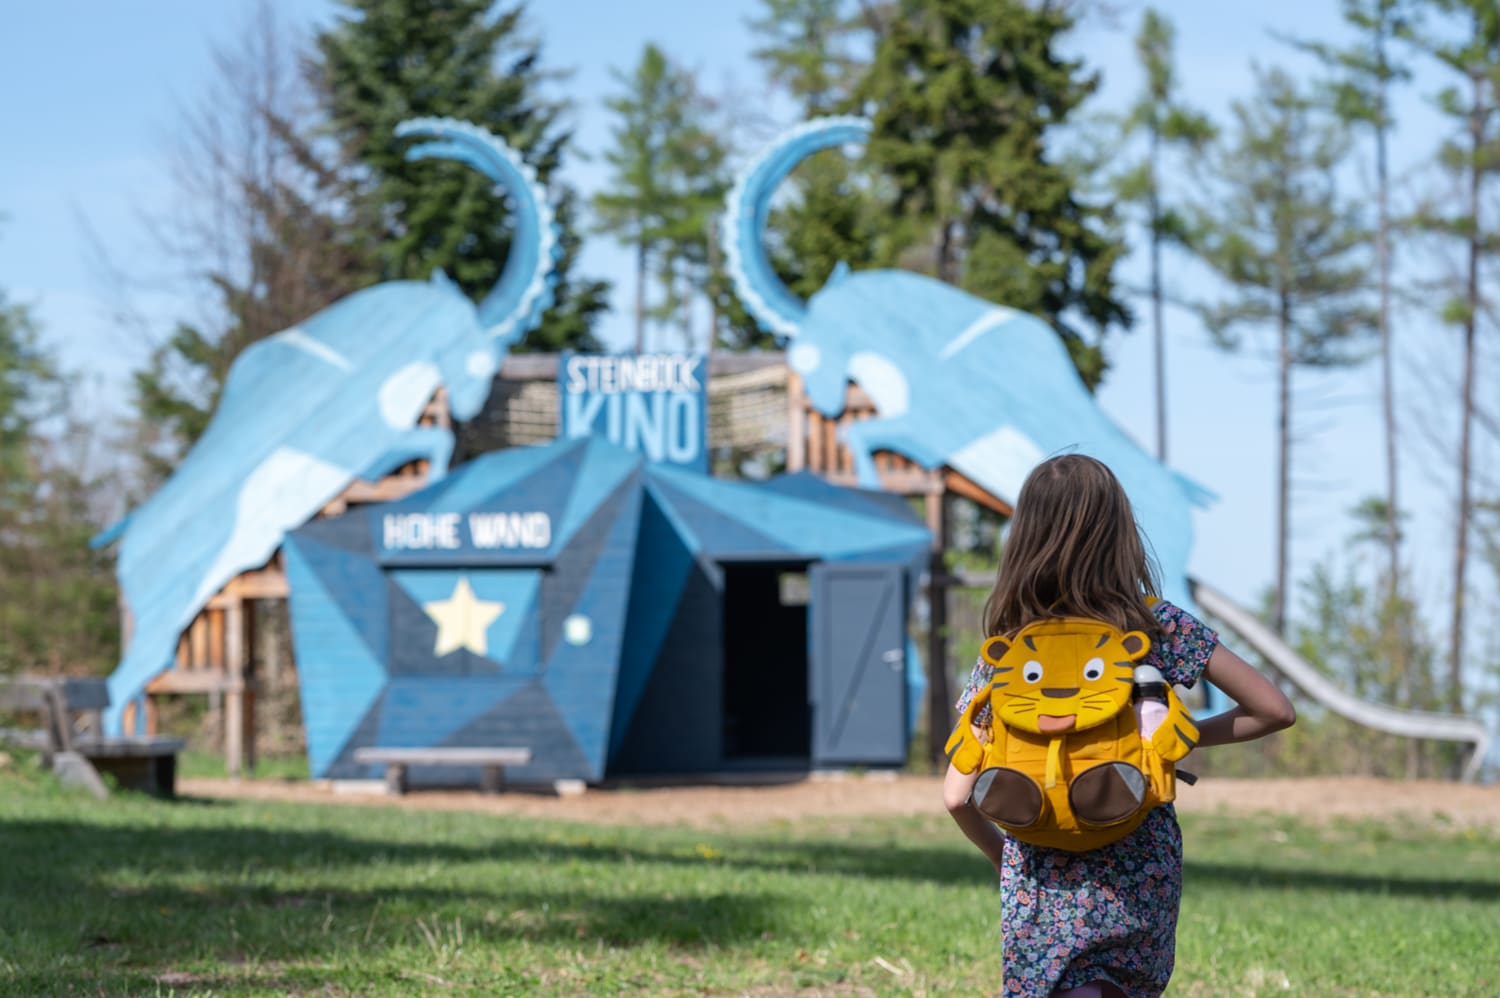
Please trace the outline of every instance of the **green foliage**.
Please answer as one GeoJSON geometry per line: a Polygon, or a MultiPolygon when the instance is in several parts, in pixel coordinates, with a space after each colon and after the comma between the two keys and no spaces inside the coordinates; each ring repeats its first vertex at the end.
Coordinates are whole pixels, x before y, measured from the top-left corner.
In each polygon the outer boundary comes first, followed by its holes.
{"type": "Polygon", "coordinates": [[[1404,709],[1431,710],[1437,707],[1432,672],[1436,649],[1409,594],[1410,580],[1399,580],[1394,600],[1385,598],[1386,587],[1362,576],[1355,568],[1346,566],[1342,572],[1329,561],[1315,566],[1303,585],[1305,605],[1304,620],[1297,628],[1296,645],[1301,656],[1358,698],[1404,709]]]}
{"type": "MultiPolygon", "coordinates": [[[[1452,239],[1482,254],[1494,253],[1497,235],[1476,216],[1477,206],[1468,192],[1477,187],[1482,191],[1500,168],[1500,120],[1496,114],[1500,80],[1500,10],[1484,0],[1428,0],[1428,8],[1448,19],[1441,25],[1426,25],[1427,30],[1410,32],[1413,45],[1463,81],[1444,87],[1434,95],[1434,104],[1449,120],[1452,131],[1437,149],[1437,162],[1458,188],[1467,192],[1461,197],[1422,197],[1409,222],[1418,230],[1439,238],[1452,239]],[[1456,29],[1447,33],[1440,30],[1442,26],[1456,29]]],[[[1473,321],[1476,304],[1465,299],[1463,308],[1444,307],[1444,321],[1463,326],[1473,321]]]]}
{"type": "Polygon", "coordinates": [[[1086,203],[1079,195],[1082,179],[1066,166],[1056,148],[1059,134],[1099,82],[1058,50],[1059,38],[1072,26],[1069,14],[1052,5],[1034,5],[1015,0],[899,0],[887,18],[871,65],[855,92],[876,122],[868,156],[891,189],[892,238],[883,250],[886,262],[912,266],[980,296],[1045,317],[1062,338],[1087,384],[1096,386],[1106,366],[1102,340],[1108,327],[1128,324],[1130,316],[1115,287],[1114,269],[1126,248],[1110,231],[1114,219],[1109,205],[1086,203]]]}
{"type": "Polygon", "coordinates": [[[89,550],[87,540],[99,527],[93,508],[100,485],[91,469],[93,456],[76,444],[88,433],[67,412],[73,384],[58,374],[53,357],[43,344],[26,308],[9,304],[0,292],[0,673],[26,671],[101,671],[116,661],[116,608],[109,555],[89,550]]]}
{"type": "Polygon", "coordinates": [[[747,19],[747,25],[761,42],[750,54],[765,68],[768,79],[795,97],[805,118],[840,112],[849,98],[849,91],[863,67],[850,48],[859,23],[849,12],[849,0],[761,0],[760,16],[747,19]]]}
{"type": "Polygon", "coordinates": [[[773,264],[781,278],[793,292],[806,299],[821,289],[840,262],[857,271],[877,265],[882,236],[882,217],[871,191],[869,174],[836,150],[825,150],[807,159],[794,170],[788,184],[791,193],[785,204],[774,207],[768,225],[773,264]]]}
{"type": "Polygon", "coordinates": [[[1363,360],[1365,339],[1374,327],[1373,313],[1362,301],[1369,265],[1364,256],[1369,236],[1358,206],[1341,197],[1334,175],[1350,148],[1346,128],[1320,115],[1316,103],[1281,70],[1257,70],[1257,94],[1233,105],[1234,143],[1216,156],[1217,189],[1212,204],[1196,211],[1194,238],[1198,253],[1235,291],[1231,300],[1202,308],[1203,318],[1222,347],[1237,349],[1242,326],[1284,328],[1287,338],[1285,362],[1293,366],[1345,365],[1363,360]]]}
{"type": "MultiPolygon", "coordinates": [[[[1148,8],[1135,38],[1137,57],[1146,77],[1146,84],[1126,113],[1124,132],[1127,137],[1144,135],[1154,149],[1162,145],[1179,147],[1190,152],[1200,152],[1217,136],[1216,126],[1202,113],[1178,101],[1178,82],[1173,64],[1174,29],[1169,21],[1156,10],[1148,8]]],[[[1142,194],[1158,189],[1154,169],[1142,194]]]]}
{"type": "MultiPolygon", "coordinates": [[[[103,805],[67,792],[18,763],[0,775],[7,812],[2,834],[14,861],[0,871],[0,991],[30,995],[196,993],[268,995],[325,991],[366,995],[756,993],[985,994],[996,989],[999,937],[994,874],[936,805],[922,817],[740,822],[707,828],[610,826],[403,808],[190,801],[168,804],[123,794],[103,805]]],[[[1184,815],[1185,885],[1172,992],[1187,995],[1491,995],[1499,982],[1490,954],[1500,887],[1500,843],[1492,832],[1436,824],[1306,823],[1271,815],[1189,815],[1184,815]]]]}
{"type": "MultiPolygon", "coordinates": [[[[1411,573],[1402,565],[1392,580],[1387,557],[1390,523],[1400,524],[1401,517],[1388,517],[1384,498],[1369,497],[1351,511],[1354,527],[1339,556],[1330,556],[1312,566],[1300,582],[1300,612],[1287,640],[1300,657],[1341,689],[1365,701],[1409,711],[1441,711],[1443,702],[1439,673],[1439,646],[1429,630],[1429,617],[1418,604],[1411,573]]],[[[1358,775],[1405,778],[1448,778],[1459,760],[1455,745],[1390,735],[1356,724],[1289,690],[1299,712],[1296,727],[1230,753],[1208,753],[1204,770],[1216,776],[1299,776],[1358,775]]]]}
{"type": "Polygon", "coordinates": [[[119,611],[114,583],[112,554],[90,549],[88,540],[104,525],[97,511],[99,497],[108,487],[82,452],[90,448],[69,445],[89,441],[94,431],[76,422],[64,432],[65,438],[39,437],[32,441],[34,475],[26,508],[13,516],[0,511],[0,671],[105,674],[119,661],[119,611]]]}
{"type": "MultiPolygon", "coordinates": [[[[1467,690],[1467,703],[1472,713],[1486,720],[1494,731],[1500,727],[1500,628],[1495,627],[1500,618],[1496,611],[1500,606],[1500,597],[1490,594],[1486,615],[1488,625],[1483,654],[1477,654],[1468,666],[1476,680],[1467,690]]],[[[1500,499],[1486,498],[1475,503],[1474,519],[1477,559],[1493,578],[1500,579],[1500,499]]]]}
{"type": "Polygon", "coordinates": [[[607,307],[607,284],[579,278],[573,272],[580,241],[576,226],[576,194],[553,179],[571,138],[560,122],[567,106],[543,97],[540,90],[553,75],[542,69],[541,45],[525,36],[522,6],[497,9],[494,0],[342,0],[343,17],[318,37],[312,70],[329,130],[356,179],[354,222],[357,242],[373,249],[383,279],[424,279],[441,269],[476,301],[490,291],[503,269],[511,239],[504,194],[472,169],[453,161],[405,161],[408,143],[394,137],[395,125],[415,116],[449,116],[472,122],[507,140],[555,191],[564,254],[557,267],[556,303],[521,349],[597,348],[590,329],[596,316],[607,307]]]}
{"type": "Polygon", "coordinates": [[[1419,7],[1410,0],[1342,0],[1343,21],[1356,33],[1357,41],[1344,48],[1313,42],[1293,42],[1297,47],[1314,55],[1333,75],[1321,85],[1323,99],[1338,119],[1348,124],[1367,128],[1373,138],[1375,164],[1377,320],[1381,344],[1382,401],[1386,458],[1385,534],[1390,577],[1394,578],[1399,572],[1400,551],[1399,530],[1396,522],[1398,482],[1397,413],[1395,397],[1390,298],[1392,266],[1391,237],[1395,228],[1391,219],[1388,153],[1389,136],[1395,125],[1389,100],[1394,86],[1411,78],[1406,66],[1391,50],[1396,43],[1413,39],[1419,7]]]}
{"type": "Polygon", "coordinates": [[[1423,31],[1416,40],[1418,48],[1459,79],[1438,93],[1436,103],[1451,128],[1436,157],[1453,188],[1447,193],[1421,198],[1411,223],[1441,243],[1457,244],[1465,258],[1462,272],[1439,285],[1440,315],[1444,321],[1459,327],[1462,334],[1460,387],[1458,391],[1459,433],[1455,457],[1457,521],[1455,525],[1451,596],[1452,615],[1448,638],[1448,709],[1458,711],[1464,703],[1465,673],[1470,663],[1464,649],[1469,623],[1466,606],[1470,597],[1469,558],[1473,526],[1475,454],[1473,432],[1478,404],[1474,393],[1478,370],[1478,340],[1481,318],[1493,315],[1481,278],[1500,244],[1500,232],[1485,220],[1496,176],[1500,171],[1500,8],[1488,0],[1430,0],[1430,9],[1441,16],[1435,32],[1423,31]]]}
{"type": "MultiPolygon", "coordinates": [[[[1359,699],[1409,710],[1439,710],[1441,701],[1435,680],[1438,652],[1411,594],[1411,583],[1404,573],[1392,588],[1384,578],[1347,565],[1341,570],[1330,561],[1315,566],[1303,585],[1303,607],[1294,643],[1301,657],[1359,699]]],[[[1298,712],[1313,721],[1299,737],[1308,751],[1299,754],[1322,761],[1321,772],[1414,777],[1445,777],[1454,758],[1448,746],[1382,734],[1318,712],[1312,704],[1298,712]]],[[[1383,533],[1383,522],[1373,525],[1383,533]]]]}
{"type": "MultiPolygon", "coordinates": [[[[1186,242],[1190,228],[1182,213],[1163,189],[1163,156],[1172,151],[1185,152],[1194,163],[1217,135],[1217,128],[1207,116],[1179,101],[1172,53],[1174,33],[1171,23],[1154,9],[1147,8],[1135,39],[1136,53],[1147,82],[1121,122],[1122,137],[1127,141],[1143,137],[1147,147],[1143,157],[1112,179],[1115,192],[1123,202],[1136,205],[1141,211],[1143,225],[1152,243],[1186,242]]],[[[1160,295],[1160,275],[1153,263],[1152,293],[1160,295]]]]}
{"type": "Polygon", "coordinates": [[[31,479],[29,446],[41,403],[39,387],[54,378],[49,360],[40,349],[35,328],[26,307],[9,303],[0,291],[0,511],[11,509],[11,503],[25,496],[25,490],[31,479]]]}
{"type": "MultiPolygon", "coordinates": [[[[205,213],[168,247],[202,286],[208,317],[181,322],[133,379],[147,487],[167,474],[208,425],[234,358],[256,341],[296,324],[339,298],[382,279],[423,278],[442,268],[476,299],[487,293],[503,269],[511,233],[504,199],[485,178],[457,162],[405,162],[406,143],[392,134],[396,123],[413,115],[449,115],[477,122],[514,143],[545,181],[560,161],[570,136],[556,124],[564,108],[537,95],[547,76],[538,67],[540,48],[523,37],[520,8],[490,15],[491,0],[362,0],[346,4],[346,16],[320,36],[307,68],[295,65],[301,53],[265,15],[242,28],[246,44],[216,54],[219,77],[200,103],[186,114],[181,127],[203,147],[182,164],[182,198],[205,213]]],[[[593,348],[593,322],[607,306],[607,286],[570,273],[579,245],[576,196],[554,183],[564,256],[558,269],[557,303],[519,349],[593,348]]]]}
{"type": "Polygon", "coordinates": [[[1411,79],[1411,70],[1390,51],[1393,42],[1413,40],[1416,36],[1421,5],[1415,0],[1341,0],[1341,11],[1344,22],[1357,33],[1358,42],[1342,48],[1325,43],[1303,40],[1291,40],[1295,47],[1314,56],[1334,74],[1320,85],[1320,95],[1326,105],[1343,121],[1387,132],[1395,126],[1389,100],[1390,86],[1411,79]]]}
{"type": "Polygon", "coordinates": [[[607,188],[594,196],[593,205],[598,230],[633,248],[636,260],[636,348],[644,348],[646,319],[677,324],[688,344],[692,342],[691,303],[708,285],[711,228],[727,191],[726,149],[717,136],[709,116],[710,106],[700,93],[692,73],[671,61],[660,48],[648,43],[632,73],[613,72],[621,91],[605,102],[616,117],[611,146],[602,157],[612,169],[607,188]],[[647,275],[654,275],[661,285],[655,305],[648,303],[647,275]]]}

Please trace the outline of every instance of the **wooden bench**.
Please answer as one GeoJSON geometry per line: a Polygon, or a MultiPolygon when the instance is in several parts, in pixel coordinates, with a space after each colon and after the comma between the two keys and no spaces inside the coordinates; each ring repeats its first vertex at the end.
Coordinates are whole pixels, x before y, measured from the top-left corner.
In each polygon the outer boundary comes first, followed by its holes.
{"type": "Polygon", "coordinates": [[[43,727],[36,729],[0,728],[0,739],[43,753],[43,761],[66,783],[83,786],[100,798],[109,794],[98,773],[110,773],[122,787],[169,798],[175,796],[176,756],[185,746],[181,739],[166,737],[105,737],[102,733],[101,712],[110,705],[107,685],[103,679],[24,676],[0,677],[0,710],[39,715],[43,727]]]}
{"type": "Polygon", "coordinates": [[[362,747],[355,750],[354,761],[359,764],[385,765],[385,785],[390,794],[403,795],[408,789],[407,770],[414,766],[479,766],[482,770],[482,788],[485,793],[499,793],[504,784],[504,767],[526,765],[531,761],[532,753],[529,748],[513,747],[481,748],[457,747],[408,748],[398,747],[362,747]]]}

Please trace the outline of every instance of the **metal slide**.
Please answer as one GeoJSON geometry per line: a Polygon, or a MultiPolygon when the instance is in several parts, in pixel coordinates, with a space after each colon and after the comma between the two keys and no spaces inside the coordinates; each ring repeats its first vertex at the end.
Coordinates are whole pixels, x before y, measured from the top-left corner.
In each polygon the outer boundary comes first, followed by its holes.
{"type": "Polygon", "coordinates": [[[1217,618],[1309,697],[1343,717],[1363,726],[1400,736],[1472,743],[1473,749],[1465,765],[1462,777],[1467,782],[1474,781],[1488,754],[1490,735],[1485,726],[1477,720],[1446,714],[1398,709],[1365,701],[1350,695],[1305,661],[1272,630],[1221,592],[1195,579],[1189,579],[1193,596],[1202,609],[1217,618]]]}

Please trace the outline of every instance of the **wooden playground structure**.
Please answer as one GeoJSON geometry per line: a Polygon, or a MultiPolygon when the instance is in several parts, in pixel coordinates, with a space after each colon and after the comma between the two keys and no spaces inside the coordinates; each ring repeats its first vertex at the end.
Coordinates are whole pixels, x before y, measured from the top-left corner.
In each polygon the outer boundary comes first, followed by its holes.
{"type": "MultiPolygon", "coordinates": [[[[840,438],[843,423],[876,418],[874,403],[857,386],[849,385],[845,409],[837,418],[827,418],[813,407],[779,351],[711,355],[709,385],[709,442],[716,454],[783,454],[785,471],[810,471],[838,485],[857,486],[853,457],[840,438]]],[[[265,565],[235,577],[215,595],[179,637],[174,665],[146,686],[144,730],[157,735],[160,716],[155,696],[204,695],[221,718],[226,769],[232,776],[254,768],[256,759],[257,604],[288,598],[288,582],[279,550],[265,565]]],[[[949,499],[957,495],[1006,517],[1011,507],[950,468],[925,469],[894,453],[878,452],[874,458],[884,492],[920,500],[933,540],[928,589],[929,622],[926,655],[928,663],[947,662],[947,589],[956,582],[945,570],[941,553],[950,545],[949,499]]],[[[459,454],[551,441],[558,434],[557,356],[520,355],[507,358],[482,416],[460,430],[459,454]]],[[[321,509],[319,516],[336,516],[354,506],[400,499],[427,484],[427,461],[408,462],[378,481],[357,480],[321,509]]],[[[929,729],[946,732],[949,697],[946,668],[929,668],[929,729]]],[[[425,411],[421,425],[451,427],[445,393],[440,388],[425,411]]],[[[134,708],[126,711],[126,730],[134,730],[134,708]]],[[[129,638],[129,612],[124,623],[129,638]]]]}
{"type": "MultiPolygon", "coordinates": [[[[179,637],[173,666],[146,685],[144,728],[147,735],[158,735],[159,713],[153,696],[188,694],[209,696],[215,712],[222,711],[226,769],[232,776],[254,768],[256,755],[256,681],[253,664],[257,659],[256,603],[265,600],[286,600],[289,589],[280,550],[263,567],[239,574],[214,595],[179,637]]],[[[320,516],[336,516],[352,506],[399,499],[427,484],[428,461],[418,460],[403,465],[378,481],[356,480],[320,510],[320,516]]],[[[451,427],[451,420],[444,390],[440,388],[429,402],[419,424],[423,426],[451,427]]],[[[135,710],[133,704],[125,709],[125,730],[136,730],[135,710]]],[[[130,636],[130,615],[127,608],[123,614],[123,637],[128,644],[130,636]]]]}

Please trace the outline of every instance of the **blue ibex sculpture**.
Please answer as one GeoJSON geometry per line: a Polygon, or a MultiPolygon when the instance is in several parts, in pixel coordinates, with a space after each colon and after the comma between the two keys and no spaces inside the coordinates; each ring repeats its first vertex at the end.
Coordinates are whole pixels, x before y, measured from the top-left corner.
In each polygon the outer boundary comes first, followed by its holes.
{"type": "Polygon", "coordinates": [[[533,328],[552,301],[553,272],[560,249],[552,208],[532,169],[501,141],[477,126],[446,119],[415,119],[398,126],[396,135],[434,138],[409,150],[408,159],[443,158],[464,162],[508,190],[513,203],[514,233],[503,275],[477,308],[439,271],[429,282],[395,281],[356,292],[298,325],[250,346],[233,362],[213,421],[166,484],[99,542],[124,534],[116,573],[135,624],[123,660],[109,680],[111,704],[105,725],[118,734],[124,707],[173,661],[179,636],[210,598],[235,576],[267,562],[287,532],[308,520],[357,478],[377,478],[408,461],[425,457],[430,481],[445,476],[454,445],[451,430],[418,426],[419,417],[439,386],[445,388],[452,416],[463,422],[479,413],[509,347],[533,328]]]}
{"type": "Polygon", "coordinates": [[[863,485],[879,485],[872,453],[891,450],[929,469],[948,465],[1000,498],[1013,502],[1028,471],[1051,453],[1073,450],[1105,460],[1128,490],[1140,525],[1154,545],[1168,599],[1192,607],[1185,575],[1192,535],[1189,505],[1206,503],[1209,494],[1147,455],[1102,413],[1085,387],[1057,334],[1042,319],[986,301],[925,276],[897,270],[850,273],[842,264],[808,303],[795,297],[776,276],[764,246],[764,228],[776,187],[800,161],[823,148],[865,142],[872,125],[861,118],[837,117],[810,121],[782,135],[743,171],[730,194],[722,226],[729,271],[741,300],[763,329],[790,340],[788,363],[802,378],[812,405],[834,418],[844,409],[847,381],[857,383],[871,399],[880,418],[844,424],[843,435],[863,485]]]}

